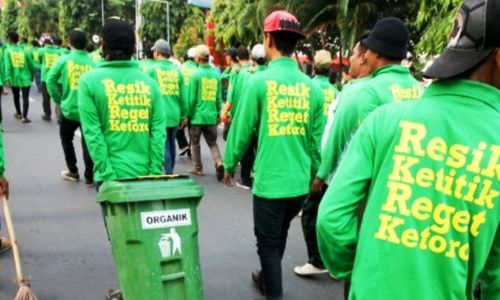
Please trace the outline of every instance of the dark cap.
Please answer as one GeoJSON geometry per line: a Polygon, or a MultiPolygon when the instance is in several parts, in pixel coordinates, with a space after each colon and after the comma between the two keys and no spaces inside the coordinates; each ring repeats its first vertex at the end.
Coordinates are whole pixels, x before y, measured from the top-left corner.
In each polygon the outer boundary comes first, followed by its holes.
{"type": "Polygon", "coordinates": [[[300,38],[304,38],[305,34],[300,30],[300,24],[295,16],[286,11],[279,10],[273,12],[267,16],[264,22],[264,32],[268,33],[273,32],[291,32],[296,34],[300,38]]]}
{"type": "Polygon", "coordinates": [[[450,41],[444,51],[432,64],[428,69],[424,71],[424,76],[430,78],[444,79],[454,77],[468,71],[477,65],[491,53],[495,48],[500,46],[500,1],[496,0],[465,0],[456,15],[450,41]]]}
{"type": "Polygon", "coordinates": [[[162,39],[158,39],[154,44],[152,48],[150,49],[155,50],[165,55],[171,55],[171,49],[169,44],[166,40],[162,39]]]}
{"type": "Polygon", "coordinates": [[[228,48],[224,53],[225,56],[229,56],[233,59],[232,60],[236,62],[237,60],[237,49],[233,48],[228,48]]]}
{"type": "Polygon", "coordinates": [[[391,59],[401,60],[406,58],[408,50],[409,32],[405,23],[398,18],[394,17],[386,17],[376,22],[368,37],[361,40],[361,44],[368,49],[379,54],[391,59]]]}
{"type": "Polygon", "coordinates": [[[103,28],[102,38],[105,44],[107,49],[112,50],[122,50],[126,52],[133,52],[136,43],[135,38],[135,34],[133,29],[131,25],[126,21],[115,18],[107,19],[103,28]]]}

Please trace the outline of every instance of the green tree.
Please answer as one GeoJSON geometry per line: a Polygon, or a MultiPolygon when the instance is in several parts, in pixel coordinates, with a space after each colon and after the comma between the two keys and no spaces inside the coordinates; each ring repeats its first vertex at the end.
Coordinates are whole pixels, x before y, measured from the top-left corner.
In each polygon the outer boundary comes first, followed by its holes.
{"type": "Polygon", "coordinates": [[[84,1],[78,0],[59,0],[59,32],[62,37],[66,39],[70,30],[76,27],[80,28],[90,36],[94,34],[100,34],[102,29],[101,10],[95,8],[101,8],[101,0],[88,0],[84,1]]]}
{"type": "Polygon", "coordinates": [[[135,0],[105,0],[105,19],[113,16],[117,16],[121,18],[126,20],[132,24],[135,24],[135,0]]]}
{"type": "MultiPolygon", "coordinates": [[[[140,36],[144,39],[151,41],[154,41],[159,38],[167,39],[166,8],[165,4],[145,0],[141,7],[141,13],[143,18],[140,30],[140,36]]],[[[187,1],[183,0],[169,0],[170,8],[170,26],[169,30],[170,34],[170,42],[177,40],[181,31],[181,28],[185,21],[191,18],[197,18],[204,15],[200,8],[187,4],[187,1]]]]}
{"type": "Polygon", "coordinates": [[[18,19],[18,30],[20,35],[31,37],[39,37],[43,33],[57,33],[58,29],[58,23],[57,0],[24,0],[21,5],[20,13],[18,19]]]}
{"type": "Polygon", "coordinates": [[[203,43],[204,20],[202,15],[196,15],[189,18],[182,27],[178,38],[175,44],[174,49],[174,54],[178,57],[182,57],[186,53],[188,49],[196,45],[203,43]]]}
{"type": "Polygon", "coordinates": [[[6,34],[11,31],[17,31],[17,27],[18,9],[19,11],[18,5],[18,1],[16,0],[6,0],[4,3],[4,8],[2,12],[2,21],[0,30],[3,38],[6,34]]]}

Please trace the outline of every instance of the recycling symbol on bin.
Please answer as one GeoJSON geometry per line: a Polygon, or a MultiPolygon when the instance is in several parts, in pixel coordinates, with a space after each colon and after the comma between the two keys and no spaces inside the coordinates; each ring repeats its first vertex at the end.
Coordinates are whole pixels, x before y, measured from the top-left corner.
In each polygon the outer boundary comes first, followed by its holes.
{"type": "Polygon", "coordinates": [[[171,228],[169,233],[163,234],[162,235],[158,245],[160,249],[161,254],[163,258],[167,258],[173,256],[177,254],[181,254],[181,239],[179,235],[176,231],[175,228],[171,228]]]}

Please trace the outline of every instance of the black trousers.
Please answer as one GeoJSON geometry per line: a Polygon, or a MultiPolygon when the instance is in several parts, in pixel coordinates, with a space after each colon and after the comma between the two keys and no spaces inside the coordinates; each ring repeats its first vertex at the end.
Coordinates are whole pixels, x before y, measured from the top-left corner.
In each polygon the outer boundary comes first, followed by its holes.
{"type": "Polygon", "coordinates": [[[291,222],[300,210],[305,199],[306,195],[291,198],[275,199],[266,199],[253,195],[253,202],[254,231],[257,241],[257,252],[259,257],[262,270],[261,275],[266,288],[266,297],[269,299],[281,299],[283,294],[281,261],[285,250],[288,232],[291,222]]]}
{"type": "Polygon", "coordinates": [[[0,86],[0,122],[1,124],[3,120],[2,107],[1,99],[3,88],[3,86],[0,86]]]}
{"type": "MultiPolygon", "coordinates": [[[[63,150],[68,170],[73,173],[78,173],[77,160],[73,143],[73,139],[76,131],[81,126],[80,122],[68,119],[61,115],[60,132],[60,137],[63,150]]],[[[83,152],[83,156],[85,168],[84,175],[85,179],[89,182],[93,182],[93,163],[88,151],[83,135],[82,136],[81,140],[83,152]]]]}
{"type": "Polygon", "coordinates": [[[47,117],[51,117],[51,109],[50,96],[48,92],[47,85],[45,81],[42,81],[42,90],[41,88],[42,93],[43,103],[42,103],[44,114],[47,117]]]}
{"type": "Polygon", "coordinates": [[[29,97],[30,87],[14,87],[14,86],[10,89],[12,89],[13,96],[16,113],[24,118],[27,118],[29,107],[29,97]],[[20,101],[20,97],[22,93],[23,105],[23,110],[21,111],[20,101]]]}
{"type": "Polygon", "coordinates": [[[241,160],[241,178],[243,183],[250,186],[252,185],[252,181],[251,174],[253,167],[255,159],[256,151],[257,140],[255,135],[254,135],[248,147],[241,160]]]}
{"type": "Polygon", "coordinates": [[[189,143],[186,137],[185,131],[184,128],[182,129],[177,130],[176,137],[176,138],[178,145],[179,149],[182,149],[186,147],[189,147],[189,143]]]}
{"type": "Polygon", "coordinates": [[[325,268],[319,252],[316,231],[316,225],[318,210],[321,200],[325,193],[328,186],[324,184],[321,188],[321,193],[314,195],[309,195],[308,199],[304,203],[302,209],[302,213],[301,222],[308,255],[308,262],[318,268],[323,269],[325,268]]]}

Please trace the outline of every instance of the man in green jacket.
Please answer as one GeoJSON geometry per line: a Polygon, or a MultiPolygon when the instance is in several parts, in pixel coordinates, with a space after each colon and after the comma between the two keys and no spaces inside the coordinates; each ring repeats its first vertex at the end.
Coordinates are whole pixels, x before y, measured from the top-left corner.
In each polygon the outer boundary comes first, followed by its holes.
{"type": "Polygon", "coordinates": [[[190,171],[193,175],[204,176],[201,160],[200,145],[201,134],[203,134],[211,152],[215,165],[217,179],[220,181],[223,179],[224,171],[217,142],[217,126],[222,103],[221,86],[220,78],[216,71],[209,65],[209,48],[205,45],[200,45],[196,47],[196,61],[199,65],[198,70],[190,79],[190,87],[187,106],[186,118],[183,125],[191,124],[189,130],[190,134],[192,159],[193,167],[190,171]]]}
{"type": "Polygon", "coordinates": [[[47,84],[47,79],[49,72],[54,64],[57,60],[62,54],[61,49],[55,45],[53,41],[49,39],[45,39],[43,48],[39,50],[39,54],[41,70],[42,93],[43,101],[43,109],[44,113],[41,118],[46,121],[51,121],[51,116],[52,112],[50,100],[50,95],[48,91],[47,84]]]}
{"type": "MultiPolygon", "coordinates": [[[[181,67],[183,77],[185,96],[187,97],[189,92],[190,82],[191,77],[197,70],[198,66],[194,60],[196,53],[196,49],[193,47],[189,49],[184,57],[184,62],[181,67]]],[[[181,126],[178,130],[176,134],[176,138],[179,149],[179,156],[186,155],[191,157],[190,147],[190,143],[189,143],[185,133],[185,128],[181,126]]]]}
{"type": "Polygon", "coordinates": [[[19,39],[19,35],[15,32],[9,32],[7,35],[7,40],[11,45],[6,49],[4,54],[5,74],[5,84],[12,87],[13,97],[16,112],[13,116],[17,119],[21,119],[23,123],[27,123],[32,122],[28,119],[29,101],[29,94],[31,85],[33,80],[33,76],[35,69],[31,55],[25,50],[23,46],[18,45],[19,39]],[[22,93],[22,100],[23,98],[22,110],[21,112],[20,98],[22,93]]]}
{"type": "Polygon", "coordinates": [[[107,20],[103,28],[102,51],[106,61],[100,64],[94,69],[84,74],[80,79],[79,83],[78,100],[80,119],[88,149],[94,163],[94,181],[99,182],[149,175],[159,175],[163,173],[165,137],[165,111],[159,88],[155,81],[140,70],[137,62],[131,60],[136,45],[134,29],[125,21],[113,18],[107,20]]]}
{"type": "MultiPolygon", "coordinates": [[[[62,178],[74,182],[79,181],[80,177],[78,172],[77,161],[73,141],[76,130],[81,127],[78,105],[78,93],[80,76],[94,68],[94,64],[88,53],[84,50],[87,44],[87,38],[84,32],[79,29],[73,29],[69,34],[69,38],[72,49],[70,54],[60,57],[54,64],[46,77],[46,84],[48,92],[56,104],[61,107],[61,120],[59,133],[67,167],[67,169],[61,172],[62,178]],[[59,82],[62,82],[62,94],[59,88],[59,82]]],[[[83,135],[81,140],[85,167],[84,175],[87,186],[93,186],[93,164],[86,145],[83,135]]]]}
{"type": "Polygon", "coordinates": [[[174,65],[170,58],[172,54],[170,46],[164,39],[158,39],[155,43],[152,48],[155,63],[150,64],[149,70],[147,72],[159,85],[165,108],[166,122],[166,131],[167,137],[165,147],[165,157],[164,170],[165,174],[172,174],[174,169],[176,154],[176,149],[175,140],[177,130],[180,124],[180,120],[185,118],[186,104],[184,86],[182,71],[174,65]]]}
{"type": "MultiPolygon", "coordinates": [[[[5,154],[3,144],[3,135],[1,131],[0,134],[0,195],[1,197],[5,196],[7,200],[9,197],[9,184],[7,180],[4,175],[5,169],[5,154]]],[[[5,237],[0,237],[0,254],[1,254],[7,251],[11,248],[11,243],[9,239],[5,237]]]]}
{"type": "MultiPolygon", "coordinates": [[[[295,274],[302,276],[308,276],[327,272],[322,262],[317,245],[316,230],[317,211],[322,197],[326,188],[319,193],[311,194],[305,202],[302,208],[301,223],[308,254],[308,260],[305,264],[294,268],[295,274]]],[[[314,67],[315,75],[312,81],[317,84],[321,90],[324,96],[323,113],[324,122],[326,123],[331,104],[332,106],[338,93],[337,88],[329,82],[328,74],[332,60],[331,53],[327,50],[318,50],[314,56],[314,67]]]]}
{"type": "Polygon", "coordinates": [[[499,207],[500,173],[499,165],[500,153],[500,30],[499,24],[500,8],[495,0],[466,0],[458,12],[449,44],[442,54],[423,75],[437,79],[426,91],[422,100],[387,104],[376,111],[365,120],[354,137],[342,161],[320,206],[317,227],[320,250],[327,269],[339,278],[352,281],[348,299],[475,299],[473,293],[475,283],[481,278],[481,299],[497,299],[500,294],[500,211],[499,207]],[[362,223],[359,229],[357,210],[361,203],[367,203],[362,223]]]}
{"type": "Polygon", "coordinates": [[[406,57],[409,38],[409,33],[407,27],[399,18],[389,17],[378,21],[368,36],[361,41],[360,45],[367,49],[363,56],[372,72],[370,79],[357,84],[342,92],[338,101],[338,105],[332,126],[324,140],[322,149],[321,164],[312,186],[311,193],[319,193],[322,186],[334,170],[340,159],[341,155],[353,134],[364,119],[376,108],[390,102],[397,102],[420,99],[423,93],[423,89],[421,85],[411,74],[408,68],[400,65],[402,60],[406,57]]]}
{"type": "Polygon", "coordinates": [[[258,140],[257,156],[254,167],[253,202],[254,228],[261,267],[261,271],[252,274],[252,278],[261,291],[265,291],[266,299],[283,299],[281,262],[285,249],[288,231],[290,223],[300,210],[308,192],[311,179],[318,166],[320,157],[319,151],[321,135],[323,128],[323,96],[320,89],[308,76],[301,72],[296,62],[291,56],[299,40],[304,37],[296,17],[285,11],[274,11],[264,20],[264,44],[266,56],[269,62],[266,70],[252,76],[242,94],[228,137],[224,161],[226,170],[225,183],[230,187],[235,168],[250,144],[255,129],[258,140]]]}

